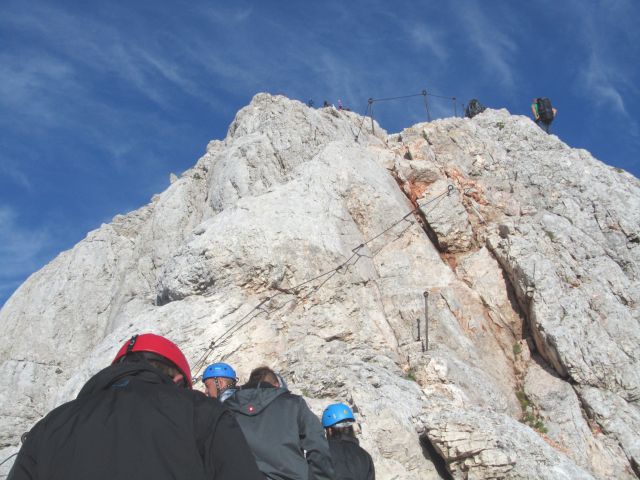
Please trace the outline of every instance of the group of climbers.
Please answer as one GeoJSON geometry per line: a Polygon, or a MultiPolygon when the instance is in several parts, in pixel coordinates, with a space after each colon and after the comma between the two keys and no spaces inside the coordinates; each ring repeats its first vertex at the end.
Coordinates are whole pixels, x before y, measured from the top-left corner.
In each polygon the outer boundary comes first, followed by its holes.
{"type": "Polygon", "coordinates": [[[321,424],[309,408],[303,398],[290,392],[282,376],[267,367],[260,367],[253,370],[246,384],[236,389],[237,377],[234,369],[226,363],[216,363],[206,368],[203,378],[208,396],[219,399],[233,412],[255,457],[259,469],[269,478],[285,479],[294,478],[308,478],[321,479],[326,478],[375,480],[375,472],[372,458],[359,444],[353,428],[355,421],[352,410],[343,403],[329,405],[323,412],[321,424]]]}
{"type": "MultiPolygon", "coordinates": [[[[334,104],[330,104],[327,100],[324,100],[322,107],[323,108],[333,108],[339,110],[351,111],[351,109],[343,105],[341,99],[338,99],[337,108],[334,104]]],[[[309,99],[306,104],[309,107],[314,109],[315,103],[313,100],[314,99],[309,99]]]]}
{"type": "Polygon", "coordinates": [[[205,393],[194,390],[189,364],[181,350],[170,340],[154,334],[134,335],[120,348],[111,365],[94,375],[82,388],[76,399],[62,405],[50,412],[28,432],[7,480],[40,480],[52,478],[106,480],[135,478],[139,480],[186,479],[301,480],[314,479],[375,479],[374,467],[370,455],[359,446],[353,429],[354,415],[346,404],[335,404],[325,408],[321,422],[311,411],[302,397],[289,392],[282,377],[268,367],[253,369],[247,383],[238,388],[235,370],[225,363],[212,364],[204,372],[205,393]]]}
{"type": "MultiPolygon", "coordinates": [[[[549,135],[551,125],[557,114],[557,109],[553,107],[549,98],[543,97],[538,97],[533,99],[531,106],[532,114],[537,125],[549,135]]],[[[472,118],[486,109],[478,100],[474,98],[469,101],[465,110],[465,116],[468,118],[472,118]]]]}
{"type": "MultiPolygon", "coordinates": [[[[549,135],[551,125],[557,114],[557,109],[553,107],[548,97],[537,97],[532,100],[531,109],[534,120],[537,125],[549,135]]],[[[467,103],[465,110],[465,117],[472,118],[487,109],[481,104],[479,100],[473,98],[467,103]]],[[[350,110],[342,105],[342,102],[339,98],[337,110],[350,110]]],[[[322,106],[324,108],[337,108],[325,100],[322,106]]],[[[311,98],[307,103],[310,108],[314,108],[314,102],[311,98]]]]}

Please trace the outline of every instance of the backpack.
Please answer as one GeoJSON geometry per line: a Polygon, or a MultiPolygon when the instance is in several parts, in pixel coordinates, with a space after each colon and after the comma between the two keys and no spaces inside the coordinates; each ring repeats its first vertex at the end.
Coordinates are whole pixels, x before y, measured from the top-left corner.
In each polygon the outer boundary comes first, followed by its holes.
{"type": "Polygon", "coordinates": [[[465,116],[468,118],[472,118],[478,114],[483,112],[487,108],[481,104],[476,98],[470,100],[465,110],[465,116]]]}
{"type": "Polygon", "coordinates": [[[550,100],[547,98],[538,98],[537,101],[538,114],[540,119],[544,122],[549,123],[554,119],[554,115],[552,106],[550,100]]]}

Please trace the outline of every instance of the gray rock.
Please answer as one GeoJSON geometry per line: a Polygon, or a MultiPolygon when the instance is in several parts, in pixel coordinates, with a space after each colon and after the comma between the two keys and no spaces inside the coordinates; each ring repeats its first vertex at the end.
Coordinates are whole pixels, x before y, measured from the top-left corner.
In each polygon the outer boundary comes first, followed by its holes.
{"type": "Polygon", "coordinates": [[[260,94],[236,116],[224,141],[211,141],[201,159],[147,205],[100,228],[27,280],[0,311],[5,334],[0,341],[0,360],[5,374],[0,382],[0,457],[14,453],[20,435],[54,406],[72,398],[89,377],[109,363],[120,344],[135,332],[152,331],[169,336],[183,348],[197,375],[208,361],[223,360],[233,364],[244,381],[253,367],[266,363],[284,374],[292,390],[305,396],[317,414],[332,401],[348,401],[357,410],[362,442],[374,458],[380,478],[439,479],[437,451],[455,478],[626,478],[637,460],[638,416],[638,248],[640,186],[634,177],[619,173],[542,132],[528,119],[490,110],[473,119],[448,119],[418,125],[392,136],[352,112],[311,108],[283,97],[260,94]],[[524,390],[531,400],[530,413],[541,416],[549,427],[549,439],[519,421],[523,413],[516,393],[524,390]],[[528,346],[536,349],[558,376],[532,365],[528,346]]]}
{"type": "Polygon", "coordinates": [[[481,411],[470,410],[438,412],[429,413],[425,421],[425,433],[434,446],[447,460],[448,468],[454,478],[467,479],[484,479],[493,478],[516,479],[532,478],[541,479],[594,479],[592,475],[577,466],[566,456],[552,447],[530,429],[507,416],[481,411]]]}
{"type": "Polygon", "coordinates": [[[579,388],[578,392],[582,399],[584,407],[601,427],[603,433],[617,439],[634,469],[636,476],[640,476],[640,437],[638,433],[640,429],[640,415],[638,411],[637,402],[629,403],[624,399],[609,391],[592,387],[585,386],[579,388]]]}
{"type": "Polygon", "coordinates": [[[444,251],[455,253],[468,251],[473,246],[473,233],[467,212],[462,202],[459,193],[455,191],[448,192],[449,182],[445,180],[437,180],[426,189],[423,199],[419,200],[418,204],[428,226],[436,235],[439,248],[444,251]],[[448,194],[442,196],[444,192],[448,194]]]}
{"type": "Polygon", "coordinates": [[[596,428],[592,431],[587,420],[581,413],[580,401],[573,388],[567,383],[534,362],[530,364],[524,383],[524,390],[529,400],[535,408],[536,415],[544,425],[547,435],[556,445],[580,466],[593,472],[595,476],[604,479],[608,478],[627,479],[635,478],[619,445],[596,428]]]}
{"type": "MultiPolygon", "coordinates": [[[[530,332],[538,350],[560,375],[581,385],[596,387],[627,401],[626,406],[619,405],[620,413],[631,425],[637,412],[638,389],[640,382],[636,350],[640,340],[639,287],[640,249],[636,248],[635,232],[640,230],[640,186],[637,179],[606,166],[594,159],[586,151],[570,149],[556,138],[536,130],[530,121],[522,117],[511,117],[504,111],[488,111],[474,120],[450,120],[415,126],[401,134],[406,144],[414,137],[419,144],[419,131],[425,132],[442,172],[460,189],[475,187],[475,199],[485,223],[473,226],[476,237],[486,236],[486,243],[503,268],[530,326],[530,332]]],[[[632,447],[627,436],[613,432],[609,434],[627,450],[632,447]]],[[[456,225],[459,215],[452,210],[449,223],[456,225]]]]}

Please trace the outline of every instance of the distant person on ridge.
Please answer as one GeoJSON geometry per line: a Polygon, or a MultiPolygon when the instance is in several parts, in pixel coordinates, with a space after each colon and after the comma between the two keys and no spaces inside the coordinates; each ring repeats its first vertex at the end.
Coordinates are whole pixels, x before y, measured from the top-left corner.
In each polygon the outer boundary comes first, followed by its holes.
{"type": "Polygon", "coordinates": [[[472,118],[486,110],[486,107],[480,103],[477,99],[473,98],[469,102],[465,110],[465,116],[468,118],[472,118]]]}
{"type": "Polygon", "coordinates": [[[336,474],[336,480],[375,480],[375,470],[372,458],[359,444],[353,428],[355,421],[352,410],[345,403],[337,403],[328,406],[324,411],[322,417],[322,424],[326,432],[333,463],[336,474]]]}
{"type": "Polygon", "coordinates": [[[539,97],[534,99],[533,99],[531,107],[532,112],[536,123],[548,134],[550,133],[550,127],[557,114],[557,110],[553,108],[549,99],[545,97],[539,97]]]}
{"type": "Polygon", "coordinates": [[[176,345],[164,337],[152,334],[134,335],[121,347],[111,365],[94,375],[82,388],[76,399],[55,409],[35,425],[29,433],[8,476],[8,480],[45,480],[49,479],[82,480],[235,480],[239,479],[264,480],[238,424],[230,412],[219,403],[192,389],[192,380],[188,363],[184,355],[176,345]]]}
{"type": "Polygon", "coordinates": [[[212,398],[216,398],[222,403],[235,393],[237,380],[236,373],[230,365],[220,362],[211,365],[207,367],[203,375],[202,379],[205,385],[205,391],[206,395],[212,398]]]}
{"type": "Polygon", "coordinates": [[[335,477],[328,446],[320,421],[311,411],[302,397],[289,392],[275,372],[267,367],[259,367],[252,371],[248,382],[224,403],[235,415],[255,456],[258,467],[268,478],[280,480],[333,480],[335,477]]]}

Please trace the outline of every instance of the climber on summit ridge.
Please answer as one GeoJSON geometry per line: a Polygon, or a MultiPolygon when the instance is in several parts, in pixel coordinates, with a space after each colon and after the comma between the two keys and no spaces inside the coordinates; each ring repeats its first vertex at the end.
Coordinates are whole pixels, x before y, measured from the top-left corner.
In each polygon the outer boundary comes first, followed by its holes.
{"type": "Polygon", "coordinates": [[[540,97],[533,99],[531,107],[535,122],[548,134],[550,133],[550,127],[557,114],[557,109],[553,107],[549,99],[545,97],[540,97]]]}

